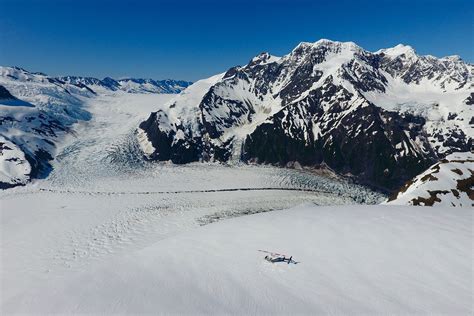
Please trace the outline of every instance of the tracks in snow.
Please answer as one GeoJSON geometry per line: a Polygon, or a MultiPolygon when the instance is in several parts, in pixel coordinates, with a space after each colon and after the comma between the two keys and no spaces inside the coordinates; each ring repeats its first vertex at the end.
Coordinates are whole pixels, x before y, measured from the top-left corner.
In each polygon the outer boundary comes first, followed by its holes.
{"type": "Polygon", "coordinates": [[[123,192],[117,191],[110,192],[102,191],[87,191],[67,190],[47,189],[41,188],[38,190],[42,192],[59,193],[71,193],[75,194],[98,195],[123,195],[127,194],[134,195],[142,195],[165,194],[177,194],[200,193],[212,193],[225,192],[248,191],[288,191],[309,192],[321,194],[327,194],[336,195],[338,194],[328,191],[314,189],[302,188],[292,188],[270,187],[256,187],[254,188],[231,188],[217,189],[195,190],[188,190],[166,191],[121,191],[123,192]]]}

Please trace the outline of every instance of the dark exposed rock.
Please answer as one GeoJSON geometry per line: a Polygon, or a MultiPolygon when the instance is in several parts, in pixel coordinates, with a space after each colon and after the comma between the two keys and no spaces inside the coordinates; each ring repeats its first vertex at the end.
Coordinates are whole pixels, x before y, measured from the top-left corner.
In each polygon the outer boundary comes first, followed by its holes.
{"type": "Polygon", "coordinates": [[[53,158],[50,153],[42,149],[39,149],[32,153],[25,151],[25,159],[30,163],[31,169],[30,178],[35,179],[40,179],[45,177],[49,174],[52,169],[50,162],[53,158]]]}
{"type": "Polygon", "coordinates": [[[261,163],[275,163],[283,166],[290,161],[298,161],[303,165],[316,165],[324,162],[334,170],[344,174],[352,174],[361,180],[378,186],[382,188],[395,189],[405,182],[407,178],[424,170],[434,161],[434,157],[421,155],[412,147],[413,151],[405,156],[400,157],[395,147],[396,143],[405,142],[410,149],[410,141],[405,133],[409,124],[413,124],[411,118],[405,119],[395,112],[383,112],[380,108],[370,105],[359,109],[343,117],[339,125],[327,130],[323,137],[315,139],[313,134],[308,142],[300,136],[288,136],[286,132],[289,129],[282,124],[282,111],[273,118],[273,124],[263,124],[246,138],[243,156],[245,160],[255,160],[261,163]],[[384,123],[384,118],[391,123],[384,123]],[[361,132],[353,132],[357,130],[361,132]]]}
{"type": "Polygon", "coordinates": [[[12,95],[11,94],[6,88],[1,85],[0,86],[0,100],[5,99],[14,99],[16,98],[12,95]]]}
{"type": "Polygon", "coordinates": [[[465,100],[465,103],[468,105],[474,105],[474,93],[471,93],[469,97],[465,100]]]}
{"type": "Polygon", "coordinates": [[[153,147],[158,149],[149,158],[153,160],[160,160],[164,161],[166,160],[170,160],[171,156],[171,146],[173,139],[174,132],[167,134],[161,131],[159,127],[159,122],[158,118],[166,115],[162,112],[153,112],[147,120],[141,123],[139,127],[144,130],[146,130],[148,135],[153,135],[153,137],[148,137],[149,141],[152,143],[153,147]]]}

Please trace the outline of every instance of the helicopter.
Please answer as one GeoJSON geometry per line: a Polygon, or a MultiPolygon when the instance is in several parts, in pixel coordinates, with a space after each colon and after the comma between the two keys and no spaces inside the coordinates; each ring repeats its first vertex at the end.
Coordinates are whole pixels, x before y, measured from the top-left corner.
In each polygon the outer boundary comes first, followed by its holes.
{"type": "Polygon", "coordinates": [[[272,263],[285,262],[288,264],[292,263],[295,264],[296,264],[300,263],[294,260],[293,261],[293,256],[289,256],[282,254],[277,253],[264,250],[259,250],[257,251],[262,252],[268,254],[263,258],[268,261],[272,263]]]}

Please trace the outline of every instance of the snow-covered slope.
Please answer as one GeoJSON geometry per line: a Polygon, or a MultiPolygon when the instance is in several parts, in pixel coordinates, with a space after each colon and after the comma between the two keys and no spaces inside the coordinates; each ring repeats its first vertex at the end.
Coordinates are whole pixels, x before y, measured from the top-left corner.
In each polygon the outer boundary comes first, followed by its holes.
{"type": "Polygon", "coordinates": [[[0,136],[0,189],[4,189],[10,187],[18,185],[23,185],[28,182],[31,171],[31,166],[25,157],[24,153],[13,143],[0,136]]]}
{"type": "MultiPolygon", "coordinates": [[[[33,284],[23,283],[28,274],[20,275],[14,287],[24,289],[14,295],[7,290],[1,302],[2,313],[116,314],[177,314],[254,315],[296,314],[367,315],[472,315],[473,311],[472,265],[473,211],[467,208],[416,208],[396,206],[384,206],[318,207],[307,205],[302,207],[231,219],[163,239],[145,248],[135,250],[75,273],[59,274],[46,268],[44,280],[33,284]],[[297,264],[268,263],[260,249],[292,255],[297,264]]],[[[83,254],[78,249],[75,254],[79,257],[83,254]]]]}
{"type": "Polygon", "coordinates": [[[89,121],[81,121],[73,126],[76,135],[69,135],[58,145],[56,159],[51,162],[53,169],[47,178],[37,180],[26,186],[0,192],[0,245],[2,257],[0,268],[0,315],[34,306],[29,304],[17,306],[17,300],[42,301],[41,296],[29,295],[47,283],[62,284],[74,276],[87,272],[167,238],[206,224],[238,216],[287,208],[306,202],[324,205],[364,203],[374,204],[383,201],[384,197],[363,187],[335,177],[302,170],[276,168],[269,166],[240,165],[231,167],[219,164],[206,164],[198,163],[178,166],[166,163],[146,162],[142,160],[133,136],[137,125],[153,109],[169,100],[173,95],[112,93],[85,100],[92,117],[89,121]]]}
{"type": "Polygon", "coordinates": [[[449,155],[412,180],[408,182],[389,200],[388,204],[401,205],[447,206],[474,207],[474,153],[465,152],[467,153],[454,153],[449,155]]]}
{"type": "Polygon", "coordinates": [[[152,113],[148,119],[140,124],[138,131],[138,139],[143,152],[148,159],[155,160],[173,160],[173,162],[182,163],[193,161],[195,156],[198,154],[193,146],[189,144],[188,138],[197,138],[201,136],[199,133],[200,129],[201,113],[196,106],[207,92],[211,86],[215,84],[222,78],[224,74],[220,74],[209,78],[197,81],[184,91],[175,99],[171,100],[164,108],[152,113]],[[146,132],[153,130],[156,129],[155,133],[158,137],[150,138],[146,132]]]}
{"type": "Polygon", "coordinates": [[[33,178],[41,178],[48,174],[51,168],[50,162],[55,155],[57,143],[68,133],[71,125],[79,121],[90,119],[90,114],[83,108],[83,99],[94,96],[94,92],[85,86],[66,83],[42,74],[32,73],[18,67],[0,67],[0,84],[2,88],[4,97],[0,99],[0,136],[4,148],[0,157],[4,175],[0,180],[0,187],[4,188],[24,184],[33,178]],[[5,146],[13,149],[6,151],[5,146]]]}
{"type": "MultiPolygon", "coordinates": [[[[0,154],[0,163],[1,167],[0,188],[6,188],[27,183],[30,179],[45,177],[51,170],[51,161],[55,158],[58,146],[66,135],[74,135],[75,132],[71,129],[72,125],[80,121],[87,121],[91,119],[91,114],[87,111],[88,102],[103,95],[116,94],[124,100],[128,100],[122,84],[130,80],[116,81],[108,77],[102,80],[88,77],[74,77],[54,78],[41,73],[33,73],[18,67],[0,67],[0,143],[2,147],[0,154]]],[[[138,95],[131,100],[136,103],[128,106],[140,106],[141,101],[140,95],[165,92],[176,93],[185,88],[190,83],[170,80],[147,82],[156,88],[141,88],[139,81],[134,79],[138,84],[133,91],[138,95]]]]}
{"type": "Polygon", "coordinates": [[[341,173],[355,175],[361,180],[389,189],[396,189],[406,180],[418,174],[434,162],[452,152],[467,151],[473,149],[474,119],[473,65],[453,57],[439,58],[417,55],[411,47],[401,45],[371,53],[351,42],[345,43],[321,40],[314,43],[301,43],[287,55],[279,58],[262,52],[246,65],[232,68],[210,86],[204,94],[201,89],[192,97],[188,94],[179,97],[167,110],[153,113],[148,120],[140,125],[142,133],[148,140],[147,155],[150,159],[171,160],[176,163],[204,160],[241,160],[284,165],[295,160],[304,165],[316,166],[326,164],[341,173]],[[183,111],[181,104],[185,104],[187,109],[183,111]]]}

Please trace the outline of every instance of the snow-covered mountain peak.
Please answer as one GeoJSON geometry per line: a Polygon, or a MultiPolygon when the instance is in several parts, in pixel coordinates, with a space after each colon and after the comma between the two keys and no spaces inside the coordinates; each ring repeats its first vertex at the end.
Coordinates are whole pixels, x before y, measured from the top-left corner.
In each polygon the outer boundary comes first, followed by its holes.
{"type": "Polygon", "coordinates": [[[444,64],[447,69],[455,67],[469,68],[470,64],[464,62],[462,58],[458,55],[452,55],[439,58],[435,56],[431,55],[419,55],[410,45],[399,44],[392,48],[380,49],[372,54],[381,55],[386,58],[393,59],[399,58],[405,62],[409,62],[411,66],[416,63],[425,68],[432,67],[436,68],[436,65],[444,64]]]}
{"type": "Polygon", "coordinates": [[[257,56],[246,65],[230,68],[224,76],[196,83],[179,96],[166,116],[154,114],[140,126],[155,149],[150,158],[181,163],[202,160],[238,160],[285,164],[294,161],[309,165],[324,163],[341,172],[358,176],[383,187],[395,188],[439,159],[452,152],[469,150],[473,147],[474,123],[471,97],[473,76],[472,66],[461,61],[417,55],[412,47],[402,45],[372,53],[351,42],[338,42],[323,39],[314,43],[302,42],[288,54],[278,59],[265,52],[257,56]],[[170,119],[171,125],[162,122],[170,119]]]}
{"type": "Polygon", "coordinates": [[[324,39],[313,43],[304,42],[299,44],[291,53],[282,58],[283,62],[287,64],[288,71],[283,72],[287,75],[287,78],[282,78],[283,85],[286,85],[288,80],[292,80],[291,77],[295,72],[299,74],[298,76],[310,76],[306,81],[313,81],[312,89],[320,87],[328,77],[335,83],[341,84],[341,78],[345,76],[345,68],[349,67],[364,68],[370,68],[370,53],[363,49],[353,42],[340,42],[324,39]]]}
{"type": "Polygon", "coordinates": [[[346,54],[362,53],[366,51],[354,42],[344,42],[334,41],[326,39],[321,39],[315,42],[302,42],[296,46],[288,56],[306,54],[310,54],[315,52],[322,53],[325,55],[334,54],[346,54]]]}
{"type": "Polygon", "coordinates": [[[357,50],[361,50],[362,48],[354,42],[350,41],[345,42],[332,40],[328,39],[320,39],[314,42],[301,42],[295,49],[299,47],[323,47],[321,46],[330,47],[342,47],[348,49],[357,50]]]}
{"type": "Polygon", "coordinates": [[[449,55],[451,56],[446,56],[440,59],[442,60],[446,60],[454,62],[463,62],[462,58],[460,57],[462,56],[456,55],[449,55]]]}
{"type": "Polygon", "coordinates": [[[250,65],[263,65],[269,63],[277,62],[281,60],[281,57],[274,56],[270,54],[267,52],[263,52],[253,58],[252,59],[249,64],[250,65]]]}
{"type": "Polygon", "coordinates": [[[7,77],[14,80],[34,81],[38,82],[43,81],[46,76],[42,74],[34,74],[22,68],[14,66],[12,67],[8,67],[0,66],[0,77],[7,77]]]}
{"type": "Polygon", "coordinates": [[[391,48],[383,49],[382,49],[376,52],[376,54],[378,54],[382,53],[393,58],[396,57],[403,55],[409,58],[413,58],[417,56],[416,52],[411,46],[402,44],[399,44],[391,48]]]}

